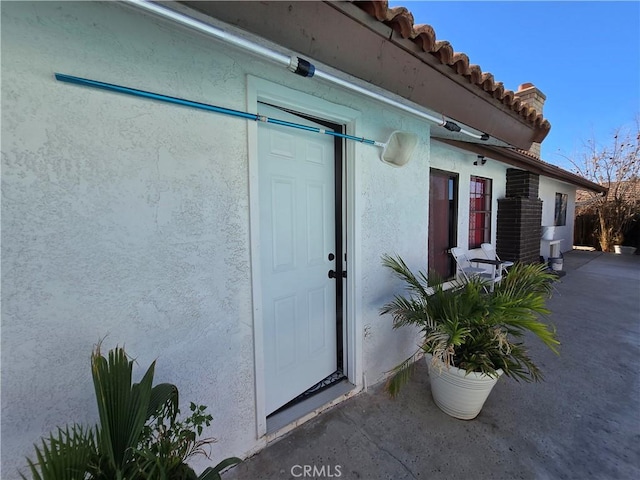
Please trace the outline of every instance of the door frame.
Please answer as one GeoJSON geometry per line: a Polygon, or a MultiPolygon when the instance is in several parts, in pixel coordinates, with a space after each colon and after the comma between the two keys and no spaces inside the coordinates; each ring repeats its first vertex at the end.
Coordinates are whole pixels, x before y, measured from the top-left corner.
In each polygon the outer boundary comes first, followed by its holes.
{"type": "MultiPolygon", "coordinates": [[[[449,223],[448,230],[449,240],[451,244],[449,248],[457,245],[459,207],[459,193],[460,173],[433,167],[430,167],[429,172],[429,182],[431,182],[431,175],[433,171],[438,175],[445,176],[445,175],[454,180],[453,191],[453,204],[450,211],[454,218],[449,218],[449,223]]],[[[445,279],[445,285],[455,277],[455,266],[452,262],[451,267],[453,275],[445,279]]],[[[428,226],[428,232],[430,229],[432,220],[431,215],[429,215],[428,226]]],[[[430,238],[428,236],[427,245],[428,250],[430,238]]],[[[427,250],[427,259],[431,253],[427,250]]],[[[429,209],[431,208],[431,204],[429,204],[429,209]]],[[[428,269],[432,269],[430,265],[428,269]]]]}
{"type": "MultiPolygon", "coordinates": [[[[362,335],[360,294],[357,280],[360,272],[360,249],[356,240],[360,237],[360,205],[357,194],[360,190],[355,162],[356,142],[343,142],[342,211],[343,252],[348,252],[348,260],[345,264],[348,273],[345,283],[343,313],[344,373],[352,384],[361,387],[363,375],[362,360],[362,335]]],[[[265,437],[267,430],[265,400],[264,343],[264,325],[263,321],[260,261],[261,256],[259,195],[258,122],[247,122],[248,150],[250,249],[254,353],[256,432],[257,438],[265,437]]],[[[251,75],[247,75],[247,111],[258,112],[258,101],[275,105],[345,126],[347,134],[353,135],[360,115],[357,111],[322,99],[251,75]]]]}

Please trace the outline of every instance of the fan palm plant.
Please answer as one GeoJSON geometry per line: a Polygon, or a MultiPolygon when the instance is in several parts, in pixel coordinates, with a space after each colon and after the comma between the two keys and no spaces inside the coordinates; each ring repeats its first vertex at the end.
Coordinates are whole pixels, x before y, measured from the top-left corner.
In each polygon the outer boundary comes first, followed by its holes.
{"type": "Polygon", "coordinates": [[[481,279],[473,279],[465,283],[454,282],[451,288],[445,289],[443,282],[433,276],[429,278],[422,272],[414,274],[400,257],[384,255],[382,264],[391,269],[407,286],[409,295],[396,295],[392,301],[382,307],[381,314],[392,314],[394,328],[410,325],[419,327],[423,336],[418,350],[394,369],[386,385],[387,391],[394,397],[409,379],[417,358],[424,353],[433,355],[433,362],[447,368],[454,366],[469,373],[478,372],[494,378],[502,374],[515,380],[542,381],[542,373],[529,356],[523,341],[524,335],[530,332],[557,354],[559,343],[555,330],[540,320],[538,316],[550,313],[546,306],[546,300],[551,294],[555,276],[547,272],[544,265],[515,264],[492,292],[485,293],[481,279]]]}
{"type": "Polygon", "coordinates": [[[42,440],[42,446],[35,445],[36,461],[26,459],[33,480],[220,480],[220,472],[227,468],[240,462],[240,458],[232,457],[224,460],[214,467],[209,467],[199,475],[185,462],[194,455],[208,455],[204,448],[216,440],[212,438],[199,439],[204,425],[209,426],[213,417],[205,412],[207,407],[191,403],[191,415],[183,421],[177,421],[179,398],[177,386],[165,382],[152,387],[155,365],[154,361],[148,369],[139,383],[132,383],[133,361],[129,359],[124,349],[119,347],[109,351],[107,357],[103,356],[98,343],[91,356],[91,366],[100,422],[94,427],[88,429],[78,425],[58,429],[57,434],[42,440]]]}

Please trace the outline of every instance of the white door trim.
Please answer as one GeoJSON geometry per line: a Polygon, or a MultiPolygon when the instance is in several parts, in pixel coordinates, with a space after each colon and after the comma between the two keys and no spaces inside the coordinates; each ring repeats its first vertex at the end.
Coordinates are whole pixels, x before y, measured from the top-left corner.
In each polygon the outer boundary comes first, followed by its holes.
{"type": "MultiPolygon", "coordinates": [[[[359,200],[360,184],[355,160],[358,144],[349,141],[345,143],[343,167],[346,181],[343,182],[343,233],[345,239],[345,250],[348,255],[346,266],[347,272],[344,315],[346,353],[345,373],[352,384],[361,387],[363,382],[362,347],[361,294],[358,280],[361,270],[359,264],[361,255],[359,246],[361,209],[359,200]]],[[[257,422],[256,429],[257,439],[265,436],[267,431],[265,401],[264,342],[260,262],[260,254],[261,244],[260,237],[258,149],[258,122],[248,122],[249,219],[250,223],[250,240],[253,313],[254,345],[255,356],[254,360],[256,416],[257,422]]],[[[347,133],[353,135],[360,116],[358,111],[283,86],[248,74],[247,79],[247,112],[257,112],[259,100],[347,126],[347,133]]]]}

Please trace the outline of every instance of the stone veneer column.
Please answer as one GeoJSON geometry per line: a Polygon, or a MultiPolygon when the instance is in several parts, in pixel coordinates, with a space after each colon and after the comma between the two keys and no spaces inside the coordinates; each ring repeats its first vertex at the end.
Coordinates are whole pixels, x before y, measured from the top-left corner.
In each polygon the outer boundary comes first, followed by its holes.
{"type": "Polygon", "coordinates": [[[539,261],[542,212],[542,200],[538,199],[539,175],[526,171],[511,168],[507,169],[506,198],[498,200],[496,251],[502,259],[528,263],[533,263],[539,261]]]}

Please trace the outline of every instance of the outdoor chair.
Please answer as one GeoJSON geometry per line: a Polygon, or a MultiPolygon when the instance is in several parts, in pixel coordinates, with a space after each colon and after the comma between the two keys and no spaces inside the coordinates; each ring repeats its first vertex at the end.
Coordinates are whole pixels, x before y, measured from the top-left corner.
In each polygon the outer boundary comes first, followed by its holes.
{"type": "Polygon", "coordinates": [[[453,247],[450,251],[456,263],[456,276],[460,275],[466,283],[473,277],[477,277],[483,280],[490,285],[489,290],[485,287],[487,291],[493,291],[494,285],[502,280],[501,271],[498,269],[493,269],[493,273],[479,267],[473,267],[465,251],[458,247],[453,247]]]}
{"type": "Polygon", "coordinates": [[[502,262],[501,267],[502,273],[507,274],[507,269],[515,264],[511,261],[502,261],[496,252],[493,246],[489,243],[484,243],[480,245],[485,256],[490,260],[497,260],[502,262]]]}

